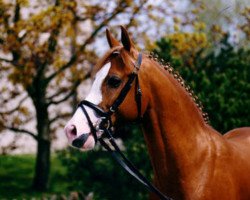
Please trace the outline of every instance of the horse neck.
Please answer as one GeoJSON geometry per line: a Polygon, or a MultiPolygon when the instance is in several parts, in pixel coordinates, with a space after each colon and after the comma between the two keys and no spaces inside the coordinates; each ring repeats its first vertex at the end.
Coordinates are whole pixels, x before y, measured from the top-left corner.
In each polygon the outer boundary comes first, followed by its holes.
{"type": "Polygon", "coordinates": [[[159,66],[151,66],[156,63],[152,62],[145,67],[145,77],[147,77],[147,88],[149,95],[149,104],[144,116],[143,127],[144,131],[144,135],[151,159],[157,186],[166,185],[166,180],[169,179],[177,184],[172,184],[173,186],[180,185],[179,181],[180,179],[185,180],[192,172],[192,166],[202,161],[202,152],[207,151],[209,144],[209,134],[212,129],[207,125],[203,119],[202,114],[184,88],[174,79],[172,75],[167,72],[159,66]]]}

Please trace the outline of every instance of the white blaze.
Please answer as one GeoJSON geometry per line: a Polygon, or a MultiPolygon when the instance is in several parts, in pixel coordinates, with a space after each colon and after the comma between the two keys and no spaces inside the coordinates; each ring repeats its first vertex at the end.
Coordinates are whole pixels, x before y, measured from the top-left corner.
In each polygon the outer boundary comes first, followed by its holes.
{"type": "Polygon", "coordinates": [[[91,88],[90,92],[87,96],[85,100],[92,102],[94,104],[100,104],[102,101],[102,95],[101,88],[102,84],[108,73],[110,69],[111,65],[110,61],[109,63],[106,64],[97,72],[96,77],[91,88]]]}

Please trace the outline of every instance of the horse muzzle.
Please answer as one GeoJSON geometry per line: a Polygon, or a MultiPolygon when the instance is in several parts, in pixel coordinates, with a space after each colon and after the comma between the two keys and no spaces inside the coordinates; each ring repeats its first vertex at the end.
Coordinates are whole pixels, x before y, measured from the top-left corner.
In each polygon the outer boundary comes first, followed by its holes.
{"type": "Polygon", "coordinates": [[[110,121],[105,118],[106,117],[100,117],[95,124],[94,124],[89,133],[82,133],[81,135],[77,136],[77,131],[75,126],[74,125],[68,126],[65,129],[66,134],[72,146],[77,148],[86,149],[91,149],[95,144],[100,137],[102,137],[104,130],[110,127],[110,121]]]}

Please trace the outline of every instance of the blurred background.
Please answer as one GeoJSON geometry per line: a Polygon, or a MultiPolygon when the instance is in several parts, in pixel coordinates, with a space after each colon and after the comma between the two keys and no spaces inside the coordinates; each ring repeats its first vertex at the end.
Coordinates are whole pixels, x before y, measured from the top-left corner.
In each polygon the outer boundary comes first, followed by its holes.
{"type": "MultiPolygon", "coordinates": [[[[79,100],[83,99],[91,84],[90,73],[96,61],[108,48],[105,35],[105,29],[110,28],[115,37],[120,38],[120,25],[127,27],[139,49],[145,52],[153,52],[164,62],[169,62],[182,76],[200,99],[209,117],[211,125],[223,134],[229,130],[241,126],[248,126],[250,121],[250,2],[246,0],[174,0],[65,0],[0,0],[0,155],[0,199],[71,199],[124,200],[133,199],[140,200],[147,199],[148,192],[118,166],[107,153],[97,146],[94,151],[84,153],[68,147],[63,127],[74,111],[79,100]]],[[[124,152],[146,176],[152,178],[152,171],[140,128],[135,125],[125,125],[117,136],[124,147],[124,152]]]]}

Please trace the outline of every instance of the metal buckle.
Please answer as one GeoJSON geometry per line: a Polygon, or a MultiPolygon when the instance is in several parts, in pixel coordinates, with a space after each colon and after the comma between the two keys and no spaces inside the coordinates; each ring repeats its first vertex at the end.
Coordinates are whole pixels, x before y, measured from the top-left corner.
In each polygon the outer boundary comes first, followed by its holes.
{"type": "Polygon", "coordinates": [[[105,131],[104,129],[109,129],[110,127],[110,120],[106,120],[108,119],[105,117],[100,117],[97,122],[96,122],[94,126],[97,134],[97,137],[100,138],[105,131]],[[100,127],[101,123],[105,120],[106,123],[107,121],[107,124],[105,124],[105,127],[100,127]]]}
{"type": "Polygon", "coordinates": [[[114,113],[115,111],[112,106],[109,108],[110,112],[114,113]]]}

